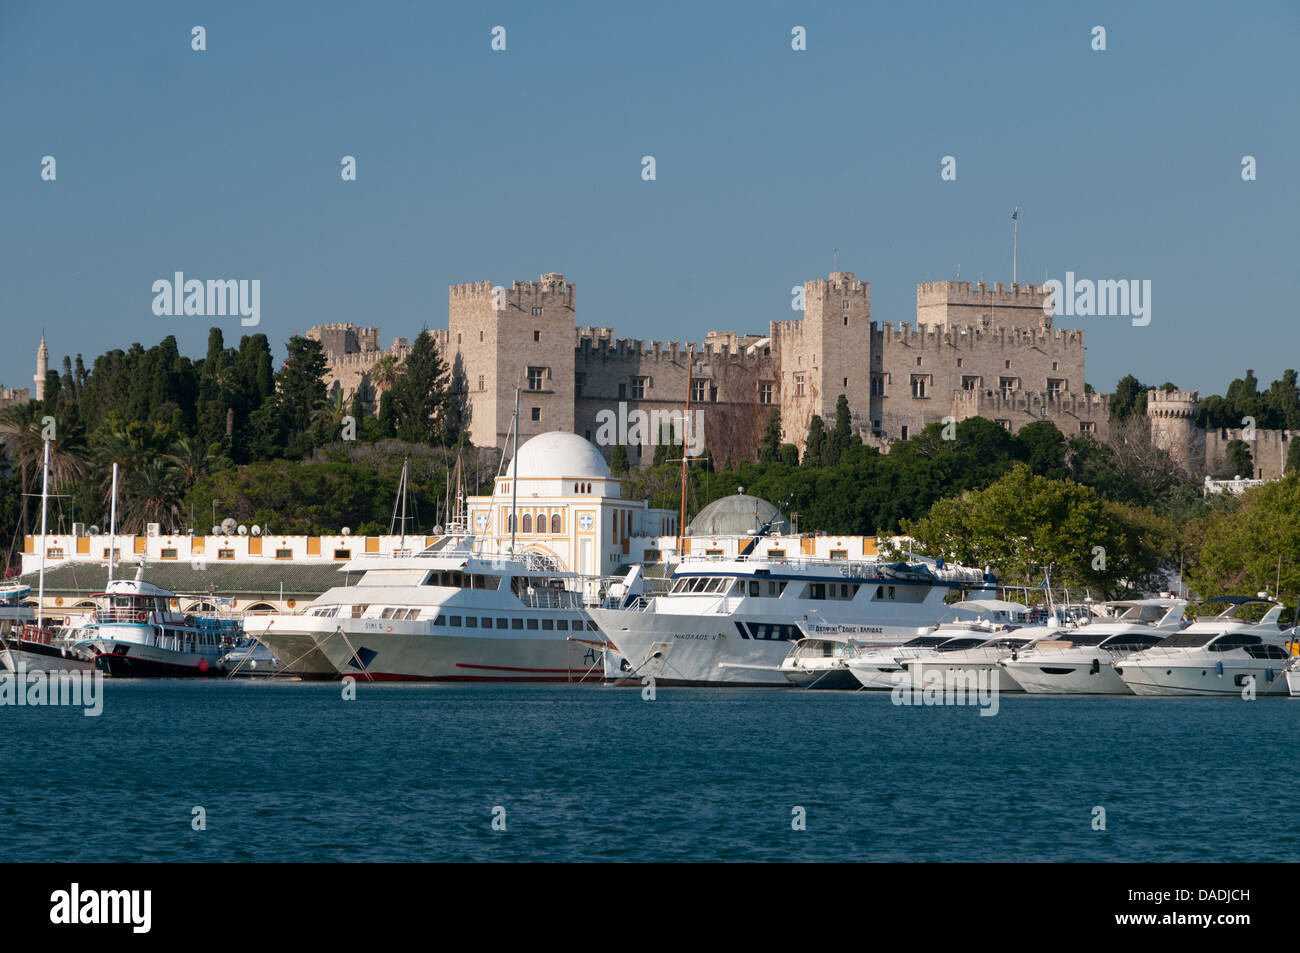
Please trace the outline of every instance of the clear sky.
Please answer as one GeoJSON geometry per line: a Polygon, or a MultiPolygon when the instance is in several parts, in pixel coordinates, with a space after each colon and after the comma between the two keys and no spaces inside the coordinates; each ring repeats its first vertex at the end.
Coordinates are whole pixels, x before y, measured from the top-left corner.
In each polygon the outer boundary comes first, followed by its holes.
{"type": "Polygon", "coordinates": [[[875,321],[914,321],[916,282],[948,278],[1010,280],[1012,207],[1020,205],[1019,277],[1149,278],[1152,323],[1093,317],[1058,322],[1088,329],[1088,383],[1107,391],[1122,374],[1217,393],[1248,366],[1266,383],[1299,362],[1297,228],[1300,217],[1300,3],[1269,3],[470,3],[0,2],[0,153],[4,331],[0,383],[27,386],[42,326],[48,332],[52,361],[177,335],[183,351],[201,356],[210,324],[221,324],[231,344],[244,332],[237,318],[155,317],[151,284],[182,270],[188,277],[261,279],[261,326],[281,359],[289,335],[325,321],[381,326],[384,340],[446,325],[449,283],[529,279],[557,270],[576,283],[579,325],[613,325],[621,337],[697,340],[709,329],[765,331],[770,320],[790,319],[790,286],[839,268],[871,281],[875,321]],[[340,180],[341,156],[357,157],[357,181],[340,180]],[[191,50],[192,26],[205,26],[207,51],[191,50]],[[1242,156],[1256,157],[1257,181],[1242,181],[1242,156]],[[495,25],[506,27],[506,52],[489,49],[495,25]],[[807,50],[791,50],[793,26],[806,27],[807,50]],[[55,156],[57,180],[41,180],[43,156],[55,156]],[[656,180],[641,179],[643,155],[656,157],[656,180]],[[1106,27],[1106,51],[1090,49],[1095,25],[1106,27]],[[945,155],[956,158],[956,181],[940,180],[945,155]]]}

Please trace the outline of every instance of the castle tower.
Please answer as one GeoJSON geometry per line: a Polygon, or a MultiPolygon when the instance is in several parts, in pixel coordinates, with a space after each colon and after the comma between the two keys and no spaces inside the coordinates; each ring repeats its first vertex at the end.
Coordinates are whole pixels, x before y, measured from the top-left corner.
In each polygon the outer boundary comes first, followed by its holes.
{"type": "Polygon", "coordinates": [[[515,281],[509,290],[486,281],[449,286],[448,365],[466,381],[470,411],[470,434],[474,445],[504,447],[514,412],[514,388],[521,387],[519,439],[521,443],[532,435],[559,430],[573,432],[575,365],[575,286],[558,273],[547,273],[538,282],[515,281]]]}
{"type": "Polygon", "coordinates": [[[1206,456],[1206,432],[1198,426],[1199,410],[1199,396],[1197,391],[1167,391],[1152,389],[1147,392],[1146,414],[1149,419],[1153,443],[1168,452],[1181,467],[1194,475],[1199,475],[1205,470],[1206,456]]]}
{"type": "Polygon", "coordinates": [[[800,320],[771,323],[771,338],[780,361],[780,406],[784,441],[796,444],[802,450],[812,415],[820,415],[828,429],[834,426],[836,405],[840,394],[845,394],[852,414],[859,424],[868,418],[871,389],[870,360],[871,323],[870,283],[856,279],[854,272],[832,272],[827,279],[808,280],[804,285],[804,317],[800,320]]]}
{"type": "Polygon", "coordinates": [[[46,376],[48,371],[48,364],[49,354],[43,330],[41,341],[37,352],[36,371],[34,376],[35,400],[44,400],[46,376]]]}
{"type": "Polygon", "coordinates": [[[917,324],[947,327],[973,327],[987,330],[1002,327],[1030,330],[1052,327],[1052,317],[1043,313],[1043,305],[1048,293],[1044,286],[1014,284],[1010,285],[953,281],[942,281],[917,284],[917,324]]]}

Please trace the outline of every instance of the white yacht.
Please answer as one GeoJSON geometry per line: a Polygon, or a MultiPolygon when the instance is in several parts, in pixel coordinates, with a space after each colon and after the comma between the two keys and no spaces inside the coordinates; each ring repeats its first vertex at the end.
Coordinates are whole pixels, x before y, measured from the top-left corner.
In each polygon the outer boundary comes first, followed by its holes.
{"type": "Polygon", "coordinates": [[[1016,651],[998,661],[1005,674],[1029,694],[1133,694],[1113,669],[1117,662],[1133,652],[1149,648],[1182,628],[1187,604],[1183,599],[1157,598],[1102,603],[1092,606],[1092,613],[1076,627],[1061,632],[1055,640],[1044,640],[1025,650],[1016,651]]]}
{"type": "Polygon", "coordinates": [[[828,689],[857,688],[857,680],[846,665],[856,656],[856,648],[847,637],[821,637],[799,638],[779,665],[780,672],[791,684],[805,688],[828,689]]]}
{"type": "Polygon", "coordinates": [[[76,631],[78,640],[73,647],[93,658],[94,665],[108,675],[120,677],[164,676],[205,676],[218,674],[217,662],[233,645],[239,634],[239,620],[176,612],[170,607],[177,594],[143,580],[144,564],[142,560],[134,580],[110,580],[105,591],[92,595],[97,606],[89,621],[76,631]]]}
{"type": "Polygon", "coordinates": [[[590,611],[610,645],[606,652],[606,677],[636,679],[653,676],[661,684],[786,686],[780,666],[792,643],[801,637],[800,622],[811,623],[810,637],[833,632],[852,639],[856,649],[901,645],[949,613],[943,599],[951,590],[991,584],[991,577],[977,570],[932,563],[894,563],[796,558],[774,560],[742,554],[731,558],[687,556],[675,566],[667,593],[620,608],[594,608],[590,611]]]}
{"type": "Polygon", "coordinates": [[[1226,604],[1228,608],[1212,618],[1197,621],[1152,647],[1123,658],[1113,670],[1136,695],[1206,695],[1239,696],[1253,679],[1255,694],[1286,694],[1288,690],[1284,670],[1290,658],[1285,645],[1289,631],[1278,627],[1283,606],[1271,599],[1225,596],[1211,599],[1206,602],[1226,604]],[[1263,603],[1269,607],[1260,620],[1254,623],[1237,617],[1242,607],[1263,603]]]}
{"type": "Polygon", "coordinates": [[[340,571],[363,574],[356,584],[335,586],[311,602],[301,615],[271,614],[244,617],[244,630],[268,647],[294,674],[306,678],[333,678],[351,675],[360,680],[525,681],[602,681],[604,669],[595,625],[584,610],[583,576],[559,571],[534,552],[514,556],[485,553],[479,539],[454,528],[418,554],[362,555],[342,565],[340,571]]]}
{"type": "Polygon", "coordinates": [[[1300,697],[1300,657],[1293,657],[1287,667],[1286,676],[1289,689],[1289,694],[1293,697],[1300,697]]]}
{"type": "Polygon", "coordinates": [[[940,652],[964,650],[981,644],[988,636],[970,634],[955,636],[948,634],[930,634],[916,637],[897,646],[858,651],[855,656],[847,661],[846,666],[862,688],[874,690],[891,690],[903,677],[903,660],[918,657],[930,656],[940,652]]]}

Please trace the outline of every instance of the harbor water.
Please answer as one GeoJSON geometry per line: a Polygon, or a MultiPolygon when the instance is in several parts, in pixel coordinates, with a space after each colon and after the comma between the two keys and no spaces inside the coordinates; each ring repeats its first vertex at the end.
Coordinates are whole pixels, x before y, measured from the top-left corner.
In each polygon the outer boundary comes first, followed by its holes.
{"type": "Polygon", "coordinates": [[[0,861],[743,861],[1300,861],[1295,733],[1300,721],[1300,699],[1002,696],[996,717],[982,717],[976,707],[896,707],[887,693],[660,687],[651,701],[637,688],[568,685],[356,684],[356,700],[345,700],[339,683],[108,680],[100,717],[58,707],[0,707],[0,861]]]}

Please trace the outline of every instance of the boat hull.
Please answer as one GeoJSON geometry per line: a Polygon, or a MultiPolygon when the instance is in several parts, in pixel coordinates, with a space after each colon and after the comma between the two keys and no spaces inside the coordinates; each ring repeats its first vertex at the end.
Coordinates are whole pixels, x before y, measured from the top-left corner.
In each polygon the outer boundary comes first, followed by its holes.
{"type": "Polygon", "coordinates": [[[932,658],[906,660],[906,683],[922,685],[930,673],[938,672],[944,680],[944,684],[953,683],[977,685],[980,678],[985,679],[987,684],[993,685],[992,678],[996,676],[998,692],[1024,692],[1023,688],[1013,676],[997,664],[997,660],[954,662],[940,655],[932,658]]]}
{"type": "Polygon", "coordinates": [[[802,688],[819,690],[824,689],[856,689],[860,687],[858,681],[849,669],[842,665],[817,668],[802,668],[788,667],[782,668],[783,675],[792,684],[802,688]]]}
{"type": "Polygon", "coordinates": [[[0,665],[9,671],[17,671],[20,665],[28,671],[89,671],[95,668],[94,661],[52,645],[18,640],[9,640],[7,646],[0,650],[0,665]]]}
{"type": "Polygon", "coordinates": [[[1097,672],[1093,672],[1093,659],[1067,661],[1044,658],[1034,659],[1022,658],[1018,660],[1002,660],[1003,671],[1026,692],[1032,694],[1078,694],[1131,695],[1133,690],[1115,673],[1113,662],[1098,658],[1097,672]]]}
{"type": "Polygon", "coordinates": [[[1218,673],[1216,661],[1199,660],[1194,663],[1144,658],[1141,662],[1125,661],[1116,666],[1116,670],[1134,694],[1146,696],[1193,695],[1204,696],[1241,697],[1244,685],[1239,682],[1246,677],[1255,676],[1255,695],[1284,695],[1288,693],[1288,681],[1276,660],[1272,662],[1273,680],[1268,677],[1269,664],[1252,660],[1233,659],[1223,660],[1223,673],[1218,673]]]}

